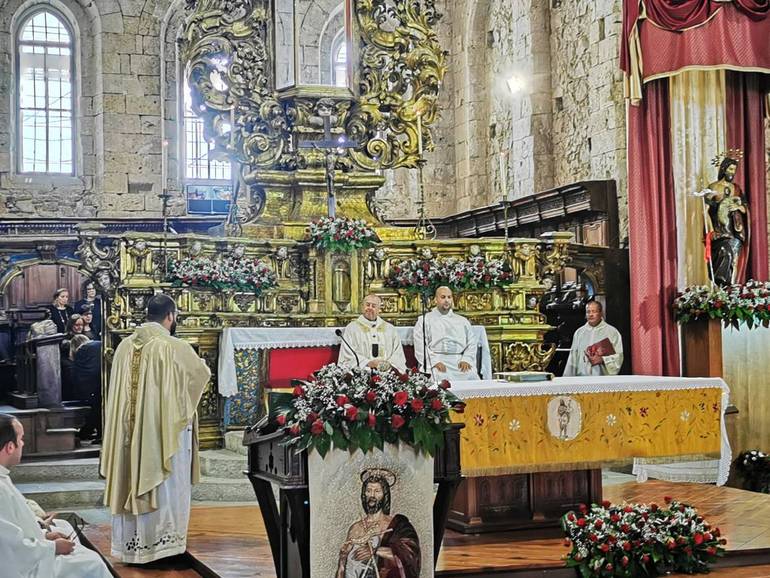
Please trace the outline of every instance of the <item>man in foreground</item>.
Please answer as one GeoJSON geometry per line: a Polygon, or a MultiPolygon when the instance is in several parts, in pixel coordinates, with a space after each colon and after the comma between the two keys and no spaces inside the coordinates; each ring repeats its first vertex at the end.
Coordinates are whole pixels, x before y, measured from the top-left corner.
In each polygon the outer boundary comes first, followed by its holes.
{"type": "Polygon", "coordinates": [[[587,323],[576,331],[573,338],[572,345],[563,376],[616,375],[620,372],[623,361],[623,347],[620,332],[603,320],[603,306],[599,302],[591,300],[586,304],[586,317],[587,323]]]}
{"type": "Polygon", "coordinates": [[[406,369],[406,363],[402,345],[395,327],[391,324],[379,317],[381,306],[381,300],[379,296],[370,293],[364,300],[362,315],[347,325],[343,334],[344,341],[340,349],[338,363],[353,366],[366,367],[386,371],[393,367],[404,373],[406,369]]]}
{"type": "Polygon", "coordinates": [[[450,287],[442,286],[435,291],[435,308],[423,316],[419,317],[414,328],[414,342],[415,356],[422,371],[431,373],[436,380],[478,380],[477,361],[478,338],[473,331],[470,322],[464,317],[453,312],[453,295],[450,287]]]}
{"type": "Polygon", "coordinates": [[[174,337],[177,314],[175,302],[167,295],[157,294],[148,301],[147,322],[119,344],[114,354],[106,411],[101,468],[101,473],[106,479],[104,502],[112,513],[112,554],[125,563],[146,563],[185,552],[191,496],[191,484],[198,481],[197,429],[196,408],[210,376],[210,370],[189,343],[174,337]]]}
{"type": "Polygon", "coordinates": [[[9,475],[9,469],[18,464],[21,460],[24,442],[24,430],[22,424],[10,415],[0,414],[0,574],[11,578],[109,578],[111,574],[97,553],[82,546],[74,535],[63,535],[60,531],[43,529],[21,493],[14,486],[9,475]]]}

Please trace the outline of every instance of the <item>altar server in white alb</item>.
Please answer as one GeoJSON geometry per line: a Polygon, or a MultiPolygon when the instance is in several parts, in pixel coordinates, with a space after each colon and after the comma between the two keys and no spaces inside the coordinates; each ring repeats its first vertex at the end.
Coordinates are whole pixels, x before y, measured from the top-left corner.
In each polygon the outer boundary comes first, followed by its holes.
{"type": "Polygon", "coordinates": [[[576,331],[574,335],[571,349],[563,375],[568,376],[584,376],[617,375],[620,371],[623,361],[623,346],[621,336],[617,329],[605,322],[603,318],[603,306],[598,301],[589,301],[586,307],[586,317],[587,323],[576,331]]]}
{"type": "Polygon", "coordinates": [[[413,331],[415,356],[422,371],[430,371],[436,380],[448,379],[449,381],[478,380],[477,361],[478,339],[468,319],[453,312],[453,295],[450,287],[442,286],[437,289],[435,295],[435,308],[423,316],[419,317],[413,331]],[[423,321],[425,326],[425,331],[423,331],[423,321]]]}
{"type": "Polygon", "coordinates": [[[349,346],[343,342],[340,349],[338,363],[353,367],[357,365],[362,368],[366,367],[386,371],[392,367],[401,372],[406,372],[406,363],[402,345],[396,329],[393,325],[379,317],[381,306],[381,297],[370,293],[365,299],[363,306],[363,314],[346,326],[343,334],[344,340],[349,346]]]}
{"type": "Polygon", "coordinates": [[[13,484],[9,475],[9,469],[19,463],[22,455],[24,432],[22,424],[10,415],[0,414],[0,576],[11,578],[110,578],[111,574],[98,554],[80,544],[75,534],[65,535],[61,532],[64,527],[71,531],[71,527],[60,523],[52,529],[43,529],[24,497],[13,484]]]}

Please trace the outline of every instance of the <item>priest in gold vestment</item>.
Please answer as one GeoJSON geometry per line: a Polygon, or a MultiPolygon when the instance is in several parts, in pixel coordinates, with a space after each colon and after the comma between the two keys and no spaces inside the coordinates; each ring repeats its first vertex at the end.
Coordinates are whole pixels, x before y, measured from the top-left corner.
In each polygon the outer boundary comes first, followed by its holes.
{"type": "Polygon", "coordinates": [[[189,343],[174,337],[177,312],[175,303],[170,297],[160,294],[149,299],[146,322],[119,344],[115,351],[107,401],[101,465],[100,472],[106,479],[104,502],[112,513],[112,554],[125,563],[146,563],[185,552],[192,484],[198,481],[196,408],[211,374],[204,361],[199,358],[189,343]]]}

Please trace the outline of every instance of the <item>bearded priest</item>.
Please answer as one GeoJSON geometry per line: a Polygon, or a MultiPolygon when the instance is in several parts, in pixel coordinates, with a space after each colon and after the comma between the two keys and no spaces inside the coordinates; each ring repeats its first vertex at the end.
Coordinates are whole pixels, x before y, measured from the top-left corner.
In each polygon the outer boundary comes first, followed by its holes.
{"type": "Polygon", "coordinates": [[[368,294],[365,299],[363,305],[363,313],[358,318],[347,325],[342,336],[343,340],[338,359],[339,365],[347,365],[351,367],[371,368],[386,371],[392,367],[401,372],[406,372],[406,363],[403,348],[396,329],[393,325],[379,317],[381,306],[381,298],[374,294],[368,294]]]}
{"type": "Polygon", "coordinates": [[[211,374],[206,364],[196,353],[190,344],[174,336],[177,316],[176,304],[168,295],[156,294],[148,301],[146,322],[119,344],[115,351],[107,402],[100,474],[106,478],[104,503],[112,512],[112,554],[124,563],[143,564],[185,552],[191,501],[191,484],[197,482],[198,469],[196,409],[211,374]]]}

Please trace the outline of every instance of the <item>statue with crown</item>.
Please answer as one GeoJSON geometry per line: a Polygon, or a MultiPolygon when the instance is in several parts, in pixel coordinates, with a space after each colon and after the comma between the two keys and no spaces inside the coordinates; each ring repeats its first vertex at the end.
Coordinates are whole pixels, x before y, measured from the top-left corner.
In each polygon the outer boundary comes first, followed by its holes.
{"type": "Polygon", "coordinates": [[[709,184],[703,199],[707,208],[706,230],[706,257],[710,264],[709,270],[712,281],[719,286],[727,286],[744,281],[748,254],[749,240],[749,209],[740,187],[734,182],[737,168],[743,153],[738,149],[731,149],[714,158],[712,164],[718,167],[717,180],[709,184]]]}

